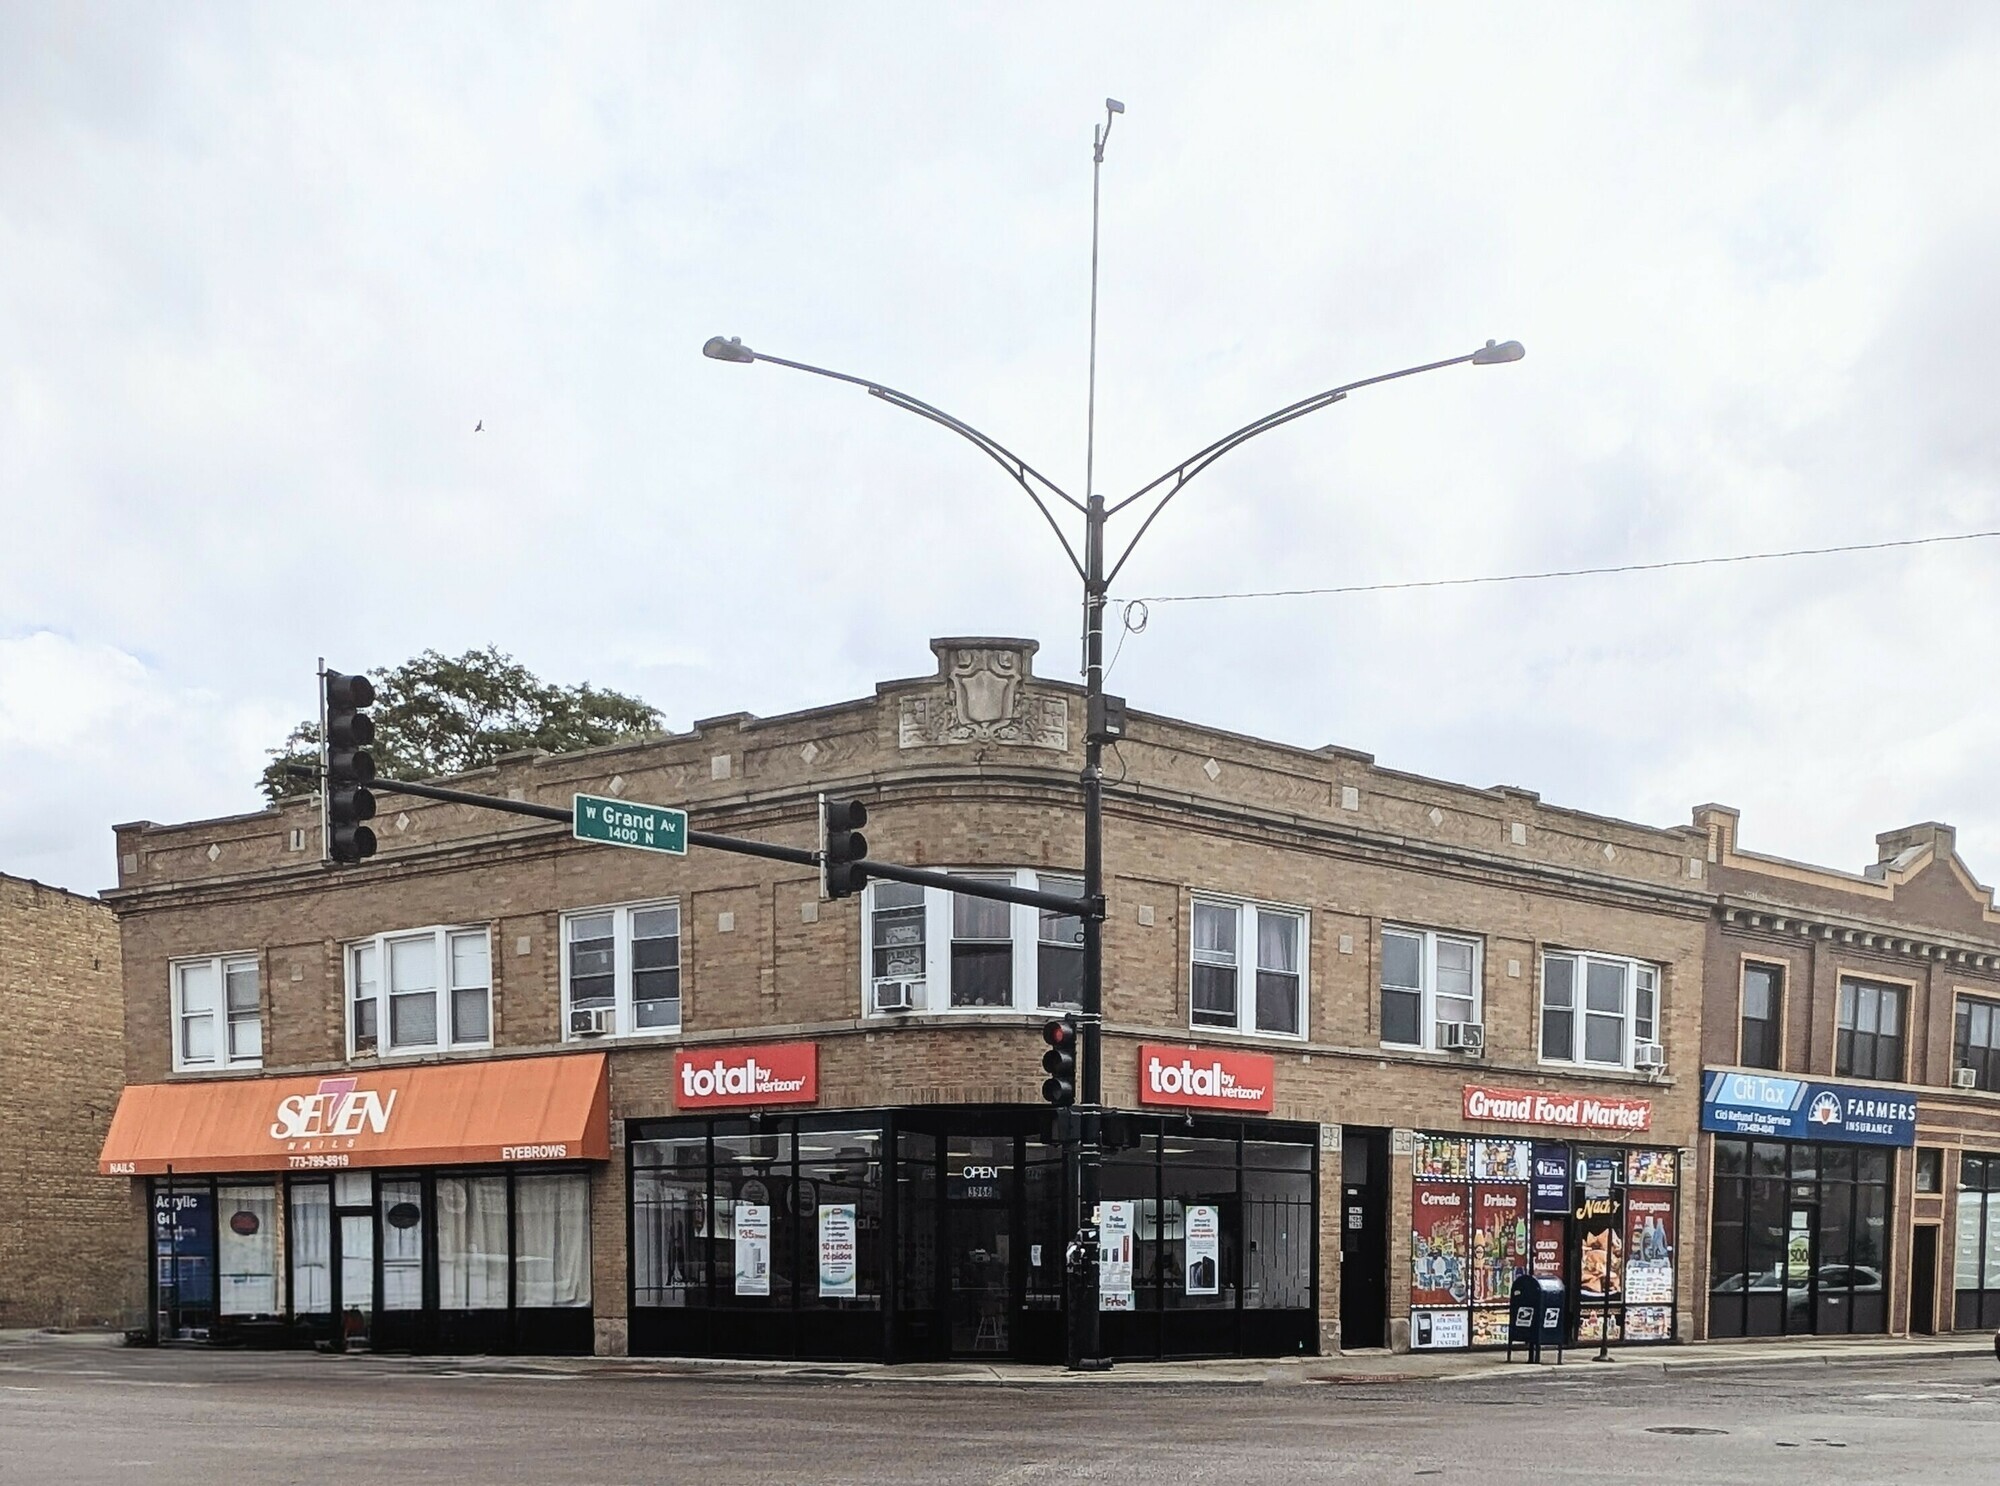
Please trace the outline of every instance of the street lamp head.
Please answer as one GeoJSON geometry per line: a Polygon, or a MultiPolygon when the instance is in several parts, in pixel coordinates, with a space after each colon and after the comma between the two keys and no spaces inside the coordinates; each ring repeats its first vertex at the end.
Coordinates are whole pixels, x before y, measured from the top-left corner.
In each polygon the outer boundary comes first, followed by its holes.
{"type": "Polygon", "coordinates": [[[702,354],[707,358],[721,361],[739,363],[753,363],[756,359],[755,352],[742,345],[739,338],[732,337],[727,339],[715,335],[703,345],[702,354]]]}
{"type": "Polygon", "coordinates": [[[1108,112],[1114,114],[1123,114],[1126,106],[1118,99],[1106,97],[1105,104],[1108,112]]]}
{"type": "Polygon", "coordinates": [[[1470,358],[1473,365],[1501,364],[1522,360],[1526,351],[1520,342],[1512,340],[1500,344],[1489,339],[1484,347],[1474,352],[1470,358]]]}

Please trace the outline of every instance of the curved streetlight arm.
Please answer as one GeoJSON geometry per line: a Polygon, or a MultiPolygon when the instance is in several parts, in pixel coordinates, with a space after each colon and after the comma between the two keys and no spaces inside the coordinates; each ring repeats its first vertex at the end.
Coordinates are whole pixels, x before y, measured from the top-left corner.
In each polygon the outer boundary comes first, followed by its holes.
{"type": "Polygon", "coordinates": [[[1516,341],[1497,346],[1490,342],[1486,348],[1468,354],[1362,379],[1321,392],[1258,418],[1191,455],[1153,481],[1109,508],[1106,516],[1117,513],[1171,481],[1171,487],[1150,512],[1103,579],[1106,587],[1114,580],[1151,524],[1186,484],[1223,455],[1260,434],[1345,399],[1351,391],[1459,364],[1491,364],[1520,359],[1523,352],[1516,341]]]}
{"type": "Polygon", "coordinates": [[[1017,482],[1047,521],[1079,576],[1084,576],[1084,565],[1034,483],[1082,513],[1086,507],[1017,455],[975,427],[911,395],[864,378],[751,350],[737,342],[715,337],[704,346],[704,354],[716,360],[769,363],[861,387],[879,400],[919,415],[963,437],[984,452],[1017,482]]]}

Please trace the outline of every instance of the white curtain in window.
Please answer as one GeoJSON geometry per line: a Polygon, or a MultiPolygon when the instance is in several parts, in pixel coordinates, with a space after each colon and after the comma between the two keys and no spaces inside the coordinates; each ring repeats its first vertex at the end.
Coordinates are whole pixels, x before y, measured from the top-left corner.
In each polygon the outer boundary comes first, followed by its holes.
{"type": "Polygon", "coordinates": [[[296,1314],[325,1314],[331,1311],[330,1237],[330,1192],[323,1183],[296,1186],[290,1191],[289,1242],[291,1258],[292,1311],[296,1314]]]}
{"type": "Polygon", "coordinates": [[[219,1186],[217,1193],[218,1235],[219,1310],[222,1315],[269,1315],[277,1313],[276,1232],[276,1193],[270,1185],[219,1186]]]}
{"type": "Polygon", "coordinates": [[[439,1304],[442,1309],[505,1309],[508,1303],[507,1284],[508,1248],[506,1181],[504,1177],[443,1177],[436,1180],[439,1304]]]}
{"type": "MultiPolygon", "coordinates": [[[[381,1216],[381,1307],[386,1310],[422,1309],[423,1303],[423,1194],[421,1182],[413,1178],[381,1179],[378,1206],[381,1216]]],[[[343,1270],[343,1303],[354,1308],[357,1296],[372,1279],[372,1275],[357,1275],[352,1282],[343,1270]]],[[[344,1264],[357,1250],[344,1243],[344,1264]]]]}
{"type": "Polygon", "coordinates": [[[584,1174],[525,1174],[517,1178],[515,1253],[517,1304],[523,1307],[556,1307],[585,1306],[590,1303],[589,1180],[584,1174]]]}

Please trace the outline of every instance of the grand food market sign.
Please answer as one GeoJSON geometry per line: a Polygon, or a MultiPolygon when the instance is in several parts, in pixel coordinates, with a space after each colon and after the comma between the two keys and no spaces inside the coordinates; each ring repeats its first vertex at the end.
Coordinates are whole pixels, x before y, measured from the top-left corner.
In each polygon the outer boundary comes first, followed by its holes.
{"type": "Polygon", "coordinates": [[[1701,1125],[1706,1131],[1766,1138],[1908,1147],[1915,1145],[1917,1108],[1916,1094],[1890,1088],[1862,1087],[1723,1070],[1710,1070],[1705,1076],[1701,1125]]]}
{"type": "Polygon", "coordinates": [[[1462,1113],[1470,1120],[1616,1132],[1644,1132],[1651,1128],[1652,1104],[1651,1100],[1465,1085],[1462,1113]]]}

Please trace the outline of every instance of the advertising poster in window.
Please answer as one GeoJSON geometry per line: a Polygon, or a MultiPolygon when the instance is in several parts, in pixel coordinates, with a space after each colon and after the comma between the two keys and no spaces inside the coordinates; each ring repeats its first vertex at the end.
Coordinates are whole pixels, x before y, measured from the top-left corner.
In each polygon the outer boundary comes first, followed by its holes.
{"type": "Polygon", "coordinates": [[[1532,1206],[1535,1213],[1568,1214],[1572,1189],[1568,1148],[1557,1144],[1536,1144],[1533,1149],[1532,1206]]]}
{"type": "Polygon", "coordinates": [[[770,1292],[771,1229],[770,1207],[766,1204],[753,1204],[739,1200],[734,1204],[735,1294],[739,1296],[768,1296],[770,1292]]]}
{"type": "Polygon", "coordinates": [[[1474,1143],[1474,1179],[1483,1182],[1528,1183],[1531,1175],[1532,1145],[1528,1141],[1481,1139],[1474,1143]]]}
{"type": "Polygon", "coordinates": [[[1627,1152],[1627,1184],[1633,1186],[1673,1187],[1677,1184],[1677,1154],[1671,1150],[1632,1150],[1627,1152]]]}
{"type": "Polygon", "coordinates": [[[1099,1305],[1100,1311],[1129,1311],[1134,1309],[1133,1282],[1133,1263],[1135,1240],[1135,1202],[1124,1200],[1103,1202],[1100,1209],[1099,1238],[1100,1248],[1099,1305]]]}
{"type": "Polygon", "coordinates": [[[1563,1218],[1536,1216],[1532,1221],[1531,1272],[1536,1276],[1561,1280],[1564,1276],[1564,1250],[1565,1226],[1563,1218]]]}
{"type": "Polygon", "coordinates": [[[1413,1174],[1418,1181],[1464,1181],[1470,1178],[1470,1150],[1473,1143],[1470,1139],[1461,1137],[1418,1135],[1412,1144],[1413,1174]]]}
{"type": "Polygon", "coordinates": [[[1668,1306],[1628,1306],[1625,1311],[1622,1339],[1630,1341],[1662,1341],[1672,1339],[1672,1308],[1668,1306]]]}
{"type": "Polygon", "coordinates": [[[1413,1349],[1466,1348],[1469,1344],[1468,1313],[1462,1310],[1420,1311],[1411,1313],[1411,1345],[1413,1349]]]}
{"type": "Polygon", "coordinates": [[[1419,1182],[1414,1187],[1412,1213],[1412,1306],[1465,1305],[1469,1301],[1468,1265],[1468,1189],[1461,1185],[1419,1182]]]}
{"type": "Polygon", "coordinates": [[[1507,1304],[1515,1277],[1529,1267],[1528,1188],[1524,1185],[1487,1185],[1474,1188],[1474,1225],[1472,1238],[1473,1300],[1475,1304],[1507,1304]]]}
{"type": "Polygon", "coordinates": [[[1579,1293],[1585,1303],[1607,1299],[1615,1301],[1621,1297],[1625,1259],[1622,1189],[1611,1189],[1602,1196],[1589,1195],[1589,1188],[1576,1209],[1580,1252],[1579,1293]]]}
{"type": "Polygon", "coordinates": [[[193,1308],[214,1303],[214,1277],[211,1254],[215,1241],[215,1210],[213,1193],[207,1189],[170,1191],[162,1186],[153,1193],[154,1233],[158,1275],[163,1289],[175,1288],[175,1303],[193,1308]]]}
{"type": "Polygon", "coordinates": [[[1186,1293],[1191,1296],[1211,1296],[1219,1294],[1219,1208],[1209,1205],[1193,1205],[1186,1208],[1184,1266],[1186,1293]]]}
{"type": "Polygon", "coordinates": [[[1671,1305],[1674,1299],[1674,1229],[1673,1196],[1671,1190],[1634,1188],[1626,1192],[1626,1265],[1623,1294],[1628,1304],[1671,1305]]]}
{"type": "Polygon", "coordinates": [[[857,1293],[856,1204],[828,1204],[818,1207],[819,1265],[819,1294],[825,1298],[854,1298],[857,1293]]]}
{"type": "Polygon", "coordinates": [[[1507,1309],[1476,1310],[1472,1313],[1470,1342],[1473,1347],[1505,1345],[1508,1340],[1510,1315],[1507,1309]]]}

